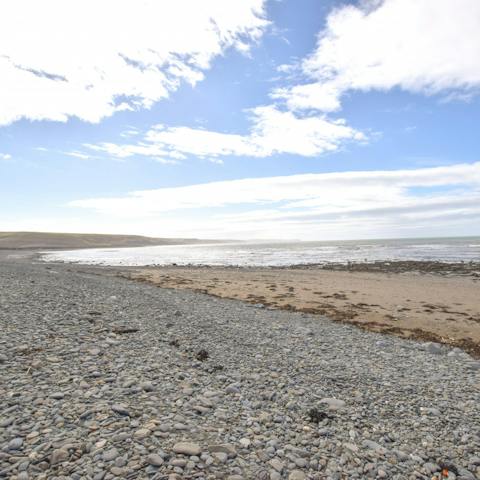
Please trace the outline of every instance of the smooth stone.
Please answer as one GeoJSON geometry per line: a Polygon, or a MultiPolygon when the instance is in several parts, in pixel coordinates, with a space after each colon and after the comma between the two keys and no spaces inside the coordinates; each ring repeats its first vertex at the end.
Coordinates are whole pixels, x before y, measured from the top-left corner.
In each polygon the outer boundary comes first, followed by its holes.
{"type": "Polygon", "coordinates": [[[115,404],[111,407],[114,412],[124,416],[130,416],[130,414],[126,406],[122,404],[115,404]]]}
{"type": "Polygon", "coordinates": [[[274,458],[269,461],[270,466],[276,471],[280,473],[281,473],[284,468],[284,465],[282,461],[281,462],[278,458],[274,458]]]}
{"type": "Polygon", "coordinates": [[[251,441],[247,438],[243,438],[238,442],[243,446],[241,447],[247,448],[251,445],[251,441]]]}
{"type": "Polygon", "coordinates": [[[65,461],[69,459],[69,454],[67,450],[61,449],[57,449],[52,452],[51,457],[50,463],[53,465],[64,462],[65,461]]]}
{"type": "Polygon", "coordinates": [[[216,445],[212,445],[208,446],[208,450],[212,453],[219,452],[224,453],[228,455],[236,455],[236,450],[234,446],[230,444],[218,444],[216,445]]]}
{"type": "Polygon", "coordinates": [[[121,477],[123,478],[125,471],[123,468],[115,466],[114,466],[110,469],[110,473],[111,473],[116,476],[121,477]]]}
{"type": "Polygon", "coordinates": [[[151,430],[144,428],[135,431],[134,436],[135,438],[139,438],[140,439],[148,437],[151,434],[151,430]]]}
{"type": "Polygon", "coordinates": [[[201,447],[197,444],[189,442],[179,442],[173,446],[173,452],[177,454],[183,454],[191,456],[198,455],[202,454],[201,453],[201,447]]]}
{"type": "Polygon", "coordinates": [[[158,466],[159,466],[163,465],[164,461],[162,457],[160,455],[156,454],[151,454],[149,455],[148,455],[146,460],[149,465],[158,466]]]}
{"type": "Polygon", "coordinates": [[[103,461],[110,462],[108,461],[112,461],[115,459],[119,456],[119,453],[117,449],[115,448],[111,448],[103,453],[102,457],[103,461]]]}
{"type": "Polygon", "coordinates": [[[239,388],[233,385],[230,385],[226,387],[225,392],[231,394],[239,394],[240,392],[239,388]]]}
{"type": "Polygon", "coordinates": [[[226,453],[222,452],[216,452],[212,454],[220,463],[224,463],[228,460],[228,456],[226,453]]]}
{"type": "Polygon", "coordinates": [[[324,398],[319,402],[321,403],[325,403],[327,404],[329,409],[332,410],[337,410],[342,408],[346,405],[345,401],[339,399],[333,398],[324,398]]]}
{"type": "Polygon", "coordinates": [[[19,437],[12,439],[8,444],[8,450],[18,450],[22,447],[23,443],[23,439],[19,437]]]}
{"type": "Polygon", "coordinates": [[[427,342],[424,346],[424,347],[429,353],[434,354],[441,354],[443,351],[442,347],[440,344],[432,342],[427,342]]]}
{"type": "Polygon", "coordinates": [[[0,420],[0,427],[5,428],[13,424],[14,423],[14,419],[13,417],[9,417],[2,420],[0,420]]]}
{"type": "Polygon", "coordinates": [[[154,389],[154,387],[152,383],[153,382],[147,381],[140,383],[140,386],[144,391],[149,392],[153,391],[154,389]]]}
{"type": "Polygon", "coordinates": [[[65,397],[64,393],[60,392],[56,392],[52,394],[51,393],[50,398],[52,398],[58,400],[63,399],[65,397]]]}
{"type": "Polygon", "coordinates": [[[376,442],[367,439],[362,442],[363,447],[373,450],[378,451],[384,448],[379,444],[376,442]]]}
{"type": "Polygon", "coordinates": [[[306,477],[305,473],[299,470],[294,470],[292,471],[291,471],[288,477],[288,480],[305,480],[306,478],[306,477]]]}

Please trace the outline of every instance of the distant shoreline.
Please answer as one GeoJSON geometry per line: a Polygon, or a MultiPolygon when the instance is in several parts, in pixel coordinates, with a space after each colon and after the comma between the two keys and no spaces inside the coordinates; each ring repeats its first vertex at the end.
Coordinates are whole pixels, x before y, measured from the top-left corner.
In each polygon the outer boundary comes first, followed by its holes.
{"type": "Polygon", "coordinates": [[[193,238],[159,238],[136,235],[81,234],[67,233],[24,232],[0,232],[0,250],[55,250],[55,251],[84,249],[103,248],[125,248],[155,246],[170,245],[186,245],[202,243],[216,243],[219,241],[213,240],[204,240],[193,238]]]}

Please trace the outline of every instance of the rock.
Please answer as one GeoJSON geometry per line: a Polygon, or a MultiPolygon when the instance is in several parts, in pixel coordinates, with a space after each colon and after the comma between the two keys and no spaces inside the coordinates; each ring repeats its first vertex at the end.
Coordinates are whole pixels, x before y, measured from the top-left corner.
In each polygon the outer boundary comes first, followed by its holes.
{"type": "Polygon", "coordinates": [[[459,469],[458,467],[458,477],[456,477],[460,480],[476,480],[475,476],[469,470],[460,467],[459,469]]]}
{"type": "Polygon", "coordinates": [[[19,437],[12,439],[8,444],[7,448],[9,449],[7,450],[18,450],[22,447],[23,443],[23,439],[19,437]]]}
{"type": "Polygon", "coordinates": [[[288,480],[305,480],[306,478],[306,476],[304,472],[300,470],[294,470],[292,471],[291,471],[288,477],[288,480]]]}
{"type": "Polygon", "coordinates": [[[240,389],[236,386],[234,385],[230,385],[226,387],[225,391],[229,394],[240,394],[240,389]]]}
{"type": "Polygon", "coordinates": [[[126,406],[122,404],[115,404],[111,407],[114,412],[124,416],[130,416],[130,413],[126,406]]]}
{"type": "Polygon", "coordinates": [[[420,410],[421,413],[425,415],[439,416],[441,413],[439,409],[435,408],[425,407],[421,407],[420,410]]]}
{"type": "Polygon", "coordinates": [[[107,462],[115,460],[119,455],[119,453],[117,449],[115,448],[111,448],[103,453],[102,456],[103,461],[107,462]]]}
{"type": "Polygon", "coordinates": [[[224,463],[227,461],[228,457],[228,456],[226,453],[222,452],[217,452],[213,453],[213,455],[220,463],[224,463]]]}
{"type": "Polygon", "coordinates": [[[134,437],[140,439],[147,437],[151,434],[151,430],[150,430],[146,428],[142,428],[134,432],[134,437]]]}
{"type": "Polygon", "coordinates": [[[284,465],[282,461],[281,461],[277,458],[273,458],[268,462],[271,467],[276,471],[279,473],[280,473],[283,471],[284,467],[284,465]]]}
{"type": "Polygon", "coordinates": [[[474,361],[476,362],[471,362],[467,365],[467,369],[471,370],[472,371],[476,371],[480,370],[480,361],[474,361]]]}
{"type": "Polygon", "coordinates": [[[52,394],[51,393],[50,397],[57,400],[63,399],[65,395],[61,392],[56,392],[52,394]]]}
{"type": "Polygon", "coordinates": [[[8,361],[8,357],[6,355],[0,354],[0,364],[4,363],[8,361]]]}
{"type": "Polygon", "coordinates": [[[367,439],[362,442],[363,447],[373,450],[378,451],[382,450],[385,447],[383,447],[379,444],[378,443],[368,439],[367,439]]]}
{"type": "Polygon", "coordinates": [[[230,456],[235,456],[236,454],[236,450],[234,446],[230,444],[218,444],[216,445],[211,445],[207,448],[211,453],[215,453],[219,452],[224,453],[230,456]]]}
{"type": "Polygon", "coordinates": [[[329,410],[338,410],[344,408],[346,404],[343,400],[338,399],[334,398],[324,398],[320,400],[320,403],[324,403],[328,405],[329,410]]]}
{"type": "Polygon", "coordinates": [[[443,353],[443,349],[441,345],[437,343],[433,342],[428,342],[426,343],[425,343],[424,347],[426,351],[432,354],[441,354],[443,353]]]}
{"type": "Polygon", "coordinates": [[[149,454],[147,457],[147,463],[150,464],[148,465],[159,466],[163,465],[164,461],[162,457],[160,455],[156,454],[149,454]]]}
{"type": "Polygon", "coordinates": [[[251,441],[247,438],[241,438],[239,441],[239,442],[243,448],[247,448],[251,445],[251,441]]]}
{"type": "Polygon", "coordinates": [[[191,456],[200,455],[202,450],[201,451],[201,447],[198,444],[189,442],[179,442],[173,446],[173,452],[177,454],[182,454],[191,456]]]}
{"type": "Polygon", "coordinates": [[[1,420],[0,421],[0,428],[5,428],[13,424],[14,423],[14,419],[13,417],[7,417],[9,418],[5,418],[1,420]]]}
{"type": "Polygon", "coordinates": [[[52,452],[50,462],[53,465],[67,461],[69,458],[69,454],[67,450],[61,449],[56,449],[52,452]]]}
{"type": "Polygon", "coordinates": [[[124,476],[125,471],[123,468],[115,466],[114,466],[110,468],[110,473],[118,477],[119,477],[123,478],[124,476]]]}
{"type": "Polygon", "coordinates": [[[147,381],[140,383],[140,386],[143,390],[147,392],[152,392],[154,389],[154,387],[152,383],[153,382],[147,381]]]}

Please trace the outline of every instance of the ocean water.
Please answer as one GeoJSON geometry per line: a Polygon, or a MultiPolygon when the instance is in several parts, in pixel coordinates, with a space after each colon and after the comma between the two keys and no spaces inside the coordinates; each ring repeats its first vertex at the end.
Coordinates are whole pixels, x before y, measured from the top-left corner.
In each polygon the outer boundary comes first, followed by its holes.
{"type": "Polygon", "coordinates": [[[98,264],[115,266],[178,265],[254,266],[282,266],[308,264],[318,264],[399,260],[422,260],[452,262],[480,262],[480,237],[459,237],[451,238],[368,240],[325,242],[235,242],[216,244],[206,244],[125,248],[108,248],[53,252],[46,252],[43,258],[48,261],[61,261],[88,264],[98,264]]]}

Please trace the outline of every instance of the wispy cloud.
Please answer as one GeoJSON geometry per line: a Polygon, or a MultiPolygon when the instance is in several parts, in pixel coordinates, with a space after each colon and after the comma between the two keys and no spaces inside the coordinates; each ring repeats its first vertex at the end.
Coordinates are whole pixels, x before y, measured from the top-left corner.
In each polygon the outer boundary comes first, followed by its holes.
{"type": "Polygon", "coordinates": [[[296,115],[292,112],[282,111],[273,106],[263,106],[252,109],[250,113],[252,125],[249,133],[244,135],[211,131],[203,129],[186,127],[167,127],[163,125],[156,125],[149,130],[140,141],[134,144],[116,144],[112,143],[86,144],[86,148],[106,153],[114,157],[122,159],[137,155],[156,157],[165,156],[180,160],[192,155],[202,158],[214,158],[232,156],[268,157],[277,154],[293,154],[309,157],[338,150],[348,141],[366,142],[367,138],[365,134],[350,127],[341,119],[334,120],[319,116],[308,117],[296,115]]]}
{"type": "Polygon", "coordinates": [[[3,153],[0,152],[0,160],[10,160],[12,158],[11,154],[7,154],[3,153]]]}
{"type": "Polygon", "coordinates": [[[8,124],[20,119],[66,121],[71,115],[89,122],[97,122],[117,111],[147,108],[159,100],[167,97],[184,82],[193,85],[200,81],[214,58],[230,47],[247,53],[251,43],[257,41],[268,24],[264,17],[263,0],[244,0],[226,5],[224,0],[204,0],[200,2],[181,0],[170,2],[123,0],[74,0],[67,2],[60,0],[5,0],[0,3],[0,75],[2,82],[0,93],[0,125],[8,124]],[[26,43],[25,38],[35,39],[26,43]]]}
{"type": "Polygon", "coordinates": [[[162,226],[172,222],[170,214],[174,212],[176,221],[181,222],[194,213],[194,222],[188,221],[188,227],[194,229],[194,235],[219,235],[223,230],[223,236],[261,235],[290,238],[314,237],[324,230],[335,232],[334,225],[355,238],[355,229],[364,230],[368,224],[371,228],[370,237],[381,235],[386,226],[394,230],[423,228],[426,218],[430,229],[445,219],[457,215],[457,221],[480,218],[480,163],[460,164],[444,167],[390,171],[359,171],[245,179],[133,192],[123,197],[84,199],[71,202],[70,207],[85,208],[114,218],[133,219],[156,219],[162,226]]]}
{"type": "Polygon", "coordinates": [[[92,156],[85,153],[80,152],[76,151],[63,151],[65,152],[60,152],[63,153],[65,155],[70,156],[84,160],[88,160],[88,159],[92,158],[92,156]]]}

